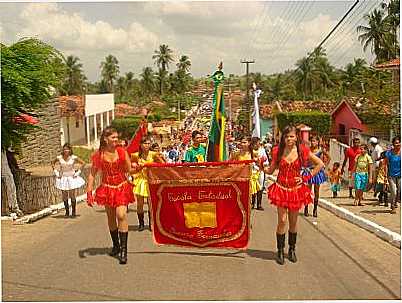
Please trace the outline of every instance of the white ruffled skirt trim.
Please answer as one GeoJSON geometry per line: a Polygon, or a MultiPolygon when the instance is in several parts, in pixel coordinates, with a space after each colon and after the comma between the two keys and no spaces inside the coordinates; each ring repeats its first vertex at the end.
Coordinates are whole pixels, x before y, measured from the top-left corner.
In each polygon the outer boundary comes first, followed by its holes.
{"type": "Polygon", "coordinates": [[[61,190],[69,190],[76,189],[82,187],[85,183],[84,179],[83,178],[79,176],[75,177],[68,176],[64,176],[60,178],[56,178],[56,185],[55,183],[56,188],[60,189],[61,190]]]}

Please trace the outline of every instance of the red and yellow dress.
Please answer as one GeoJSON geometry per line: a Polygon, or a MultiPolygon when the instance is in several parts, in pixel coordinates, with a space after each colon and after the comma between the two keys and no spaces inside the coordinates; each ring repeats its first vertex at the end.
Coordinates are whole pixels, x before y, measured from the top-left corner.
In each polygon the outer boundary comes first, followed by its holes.
{"type": "Polygon", "coordinates": [[[134,198],[132,186],[127,180],[125,175],[126,167],[125,151],[122,147],[117,147],[116,150],[118,154],[118,159],[113,162],[106,161],[103,157],[103,152],[97,151],[92,157],[92,165],[101,172],[101,185],[96,190],[94,199],[97,204],[113,207],[127,205],[134,202],[134,198]]]}
{"type": "MultiPolygon", "coordinates": [[[[313,202],[313,195],[309,187],[304,183],[297,185],[295,179],[297,177],[301,177],[302,161],[306,162],[310,151],[306,146],[300,145],[303,161],[298,158],[291,163],[287,162],[284,158],[280,159],[279,166],[279,171],[276,182],[271,185],[268,189],[268,197],[271,201],[271,203],[279,207],[283,207],[293,211],[297,211],[304,206],[313,202]]],[[[272,162],[275,163],[278,156],[278,147],[274,147],[272,152],[273,156],[272,162]]]]}

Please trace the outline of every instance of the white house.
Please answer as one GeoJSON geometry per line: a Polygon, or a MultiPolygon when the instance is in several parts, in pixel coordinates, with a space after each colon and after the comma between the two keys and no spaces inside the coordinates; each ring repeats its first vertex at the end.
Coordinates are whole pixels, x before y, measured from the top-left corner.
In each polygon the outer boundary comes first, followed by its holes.
{"type": "Polygon", "coordinates": [[[114,117],[114,94],[99,94],[97,95],[71,96],[60,96],[59,98],[61,113],[61,121],[60,125],[61,139],[62,146],[65,142],[69,142],[74,145],[86,145],[89,147],[97,147],[99,144],[99,138],[104,128],[110,125],[114,117]]]}

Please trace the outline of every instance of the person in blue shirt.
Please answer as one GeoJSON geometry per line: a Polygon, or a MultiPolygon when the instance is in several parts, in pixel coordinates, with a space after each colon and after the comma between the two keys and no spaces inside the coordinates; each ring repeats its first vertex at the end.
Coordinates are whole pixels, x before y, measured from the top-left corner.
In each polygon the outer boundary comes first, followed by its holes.
{"type": "Polygon", "coordinates": [[[401,145],[399,136],[392,139],[392,149],[387,151],[385,154],[385,160],[387,165],[389,186],[391,194],[390,198],[391,206],[391,213],[396,214],[397,202],[400,202],[401,188],[401,162],[400,149],[401,145]]]}

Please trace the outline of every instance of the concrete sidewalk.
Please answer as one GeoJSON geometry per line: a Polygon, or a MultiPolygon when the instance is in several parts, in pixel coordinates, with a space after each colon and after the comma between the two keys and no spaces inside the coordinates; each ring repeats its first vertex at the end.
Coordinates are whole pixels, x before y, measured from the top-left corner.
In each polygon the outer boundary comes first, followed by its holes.
{"type": "Polygon", "coordinates": [[[348,197],[349,196],[349,192],[347,188],[342,188],[337,198],[332,198],[332,194],[328,183],[324,183],[320,189],[320,198],[326,200],[355,214],[361,217],[373,222],[399,234],[401,233],[401,220],[400,207],[399,203],[396,214],[390,214],[390,206],[386,207],[382,205],[380,206],[378,201],[379,200],[373,197],[373,192],[364,193],[364,201],[362,201],[363,206],[354,206],[354,200],[348,197]]]}

